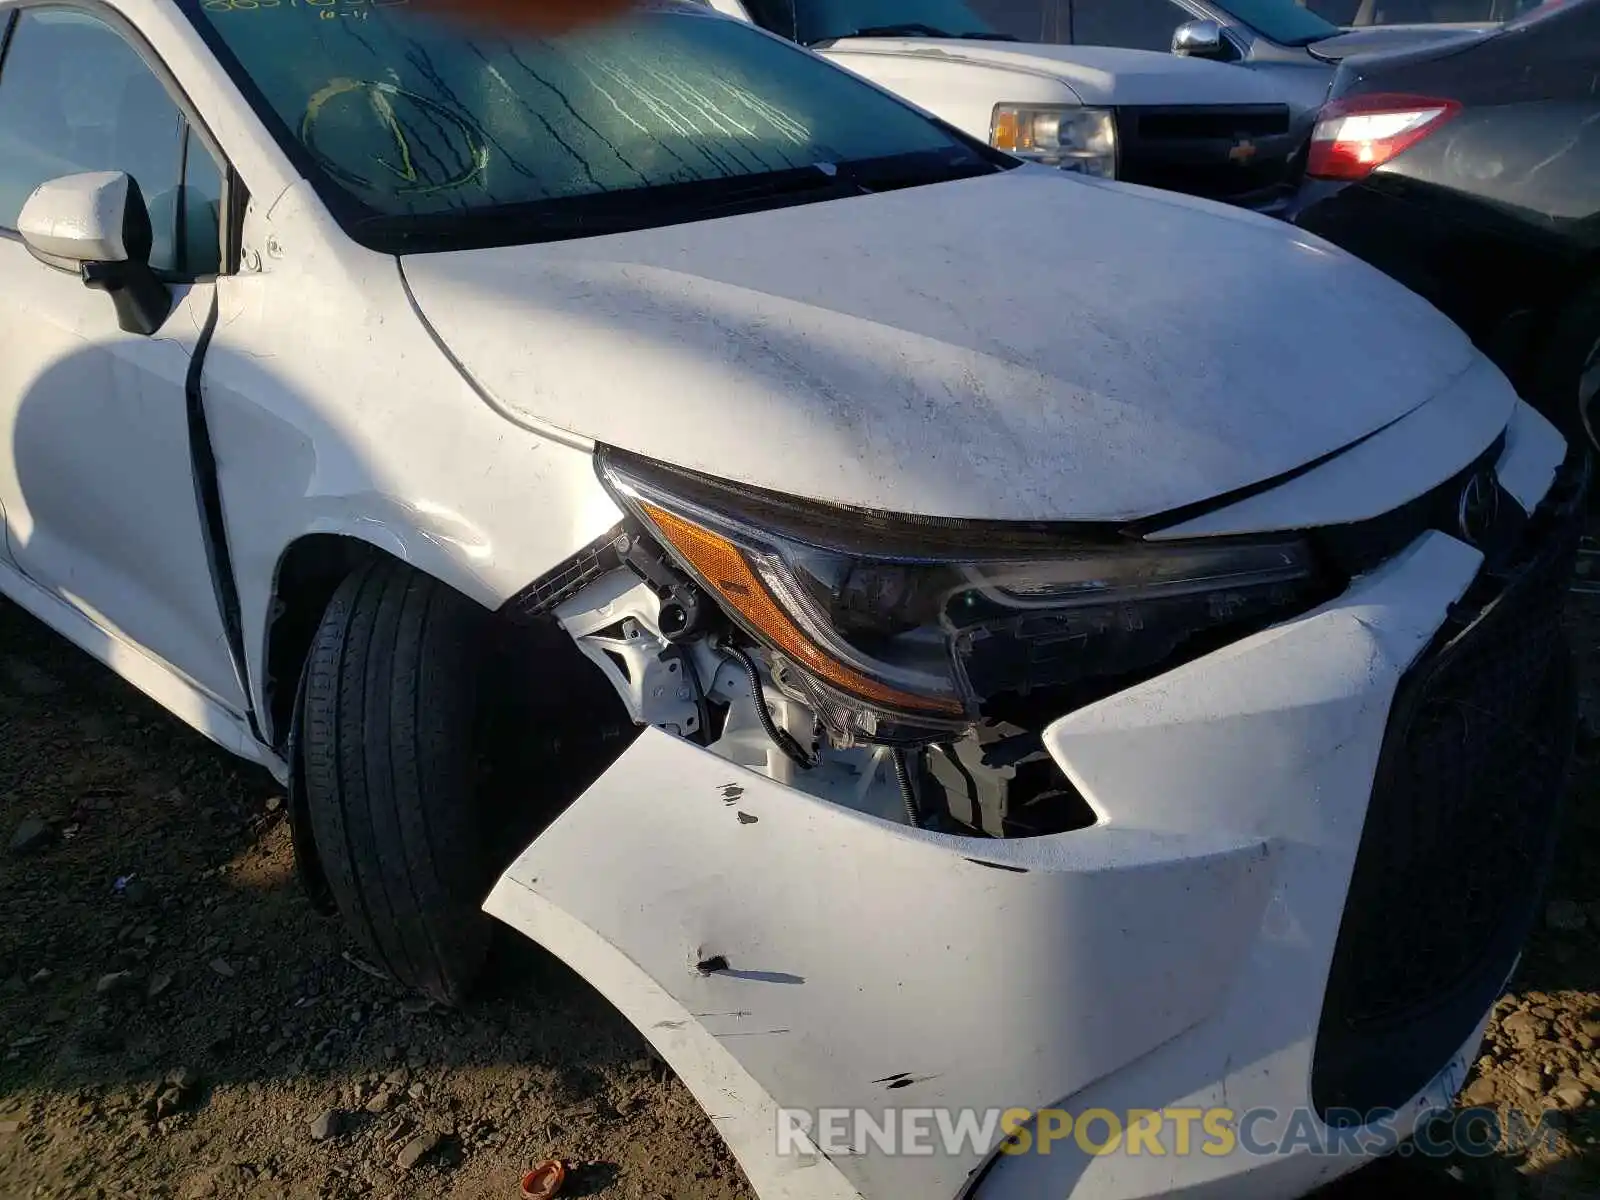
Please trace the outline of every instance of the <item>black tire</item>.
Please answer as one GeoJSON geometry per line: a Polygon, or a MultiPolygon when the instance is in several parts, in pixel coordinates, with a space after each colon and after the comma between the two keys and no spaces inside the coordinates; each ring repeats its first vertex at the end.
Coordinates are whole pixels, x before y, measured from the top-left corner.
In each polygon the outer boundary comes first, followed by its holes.
{"type": "Polygon", "coordinates": [[[342,919],[372,962],[401,982],[446,1005],[461,1005],[482,970],[491,944],[491,922],[479,909],[494,873],[485,852],[474,732],[477,691],[489,615],[449,588],[398,563],[383,560],[358,569],[338,588],[318,628],[305,669],[299,744],[309,825],[322,872],[342,919]]]}
{"type": "Polygon", "coordinates": [[[1572,441],[1586,441],[1591,450],[1600,450],[1600,394],[1582,386],[1586,375],[1600,366],[1600,279],[1581,290],[1556,319],[1550,336],[1540,349],[1530,401],[1572,441]]]}

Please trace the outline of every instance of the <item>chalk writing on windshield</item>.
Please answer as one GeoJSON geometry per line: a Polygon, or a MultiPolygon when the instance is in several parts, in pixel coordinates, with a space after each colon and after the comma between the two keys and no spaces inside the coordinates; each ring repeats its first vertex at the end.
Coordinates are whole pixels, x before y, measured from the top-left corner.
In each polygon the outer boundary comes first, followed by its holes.
{"type": "Polygon", "coordinates": [[[203,0],[203,8],[209,12],[253,12],[278,9],[302,8],[315,12],[320,19],[337,19],[341,17],[366,19],[371,10],[411,4],[411,0],[203,0]]]}
{"type": "Polygon", "coordinates": [[[390,83],[336,78],[311,96],[301,123],[300,140],[329,171],[355,185],[403,193],[432,193],[463,187],[479,179],[488,164],[488,148],[469,122],[443,104],[390,83]],[[426,154],[418,153],[418,127],[428,129],[426,154]],[[381,172],[375,180],[365,169],[369,165],[381,172]]]}

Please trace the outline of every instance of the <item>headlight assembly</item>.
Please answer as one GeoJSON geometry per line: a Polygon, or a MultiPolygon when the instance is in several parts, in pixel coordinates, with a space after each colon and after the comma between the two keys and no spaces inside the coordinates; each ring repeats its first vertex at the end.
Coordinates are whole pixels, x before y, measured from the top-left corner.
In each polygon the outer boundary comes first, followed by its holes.
{"type": "Polygon", "coordinates": [[[1115,178],[1117,163],[1117,140],[1114,116],[1111,110],[1063,105],[1000,104],[994,108],[991,123],[991,145],[1021,157],[1094,176],[1115,178]]]}
{"type": "Polygon", "coordinates": [[[993,698],[1061,687],[1158,665],[1196,634],[1275,614],[1306,596],[1313,576],[1310,550],[1300,539],[1220,540],[1156,545],[1129,539],[1078,540],[1049,528],[932,521],[823,506],[726,483],[607,450],[600,458],[601,476],[619,500],[748,636],[775,653],[783,682],[804,692],[831,733],[846,743],[924,743],[971,725],[993,698]]]}

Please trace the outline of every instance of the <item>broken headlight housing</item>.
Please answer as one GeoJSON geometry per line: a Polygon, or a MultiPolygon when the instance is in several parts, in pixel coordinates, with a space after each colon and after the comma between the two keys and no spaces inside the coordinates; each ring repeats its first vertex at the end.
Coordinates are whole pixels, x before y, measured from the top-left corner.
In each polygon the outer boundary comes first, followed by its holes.
{"type": "Polygon", "coordinates": [[[993,698],[1065,688],[1091,677],[1119,676],[1160,665],[1191,637],[1307,607],[1315,576],[1309,546],[1296,537],[1151,543],[1109,533],[1090,540],[1056,528],[905,517],[817,504],[722,481],[606,449],[598,457],[601,477],[616,498],[749,637],[772,653],[777,682],[805,697],[839,746],[861,742],[906,745],[946,740],[975,723],[993,698]]]}

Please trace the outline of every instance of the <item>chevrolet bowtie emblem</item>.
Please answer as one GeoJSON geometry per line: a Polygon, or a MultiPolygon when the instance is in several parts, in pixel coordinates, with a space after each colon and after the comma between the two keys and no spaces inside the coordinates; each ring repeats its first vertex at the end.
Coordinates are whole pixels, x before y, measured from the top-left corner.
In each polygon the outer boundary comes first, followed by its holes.
{"type": "Polygon", "coordinates": [[[1228,156],[1230,161],[1242,164],[1249,162],[1257,153],[1257,147],[1253,142],[1247,139],[1241,139],[1230,149],[1228,156]]]}

